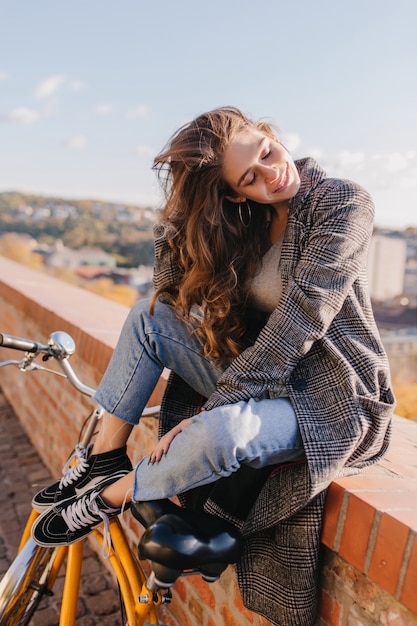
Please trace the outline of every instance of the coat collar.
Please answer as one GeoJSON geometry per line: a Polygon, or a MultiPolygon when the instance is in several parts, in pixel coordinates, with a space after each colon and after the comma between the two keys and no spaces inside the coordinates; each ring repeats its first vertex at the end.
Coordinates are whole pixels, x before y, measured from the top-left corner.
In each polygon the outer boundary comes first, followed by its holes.
{"type": "Polygon", "coordinates": [[[307,158],[296,160],[295,163],[300,176],[300,187],[296,195],[290,200],[289,207],[291,211],[300,206],[305,202],[307,198],[327,177],[327,175],[323,168],[311,157],[307,157],[307,158]]]}

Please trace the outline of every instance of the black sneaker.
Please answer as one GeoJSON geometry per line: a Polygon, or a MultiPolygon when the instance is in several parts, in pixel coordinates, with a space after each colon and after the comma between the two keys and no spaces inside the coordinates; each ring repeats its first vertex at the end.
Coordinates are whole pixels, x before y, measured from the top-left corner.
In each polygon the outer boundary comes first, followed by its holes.
{"type": "Polygon", "coordinates": [[[84,538],[97,526],[104,522],[105,526],[105,535],[108,535],[108,525],[109,519],[118,515],[122,512],[122,508],[110,508],[102,499],[99,492],[107,486],[121,478],[126,474],[122,473],[111,476],[101,482],[100,489],[94,487],[88,490],[82,495],[70,498],[51,507],[40,515],[32,525],[31,534],[34,541],[41,546],[52,547],[72,544],[84,538]]]}
{"type": "Polygon", "coordinates": [[[78,462],[65,472],[61,479],[40,491],[33,497],[32,505],[35,510],[42,513],[46,509],[57,503],[72,497],[83,494],[86,490],[100,485],[103,480],[116,473],[129,473],[132,469],[131,463],[126,453],[126,446],[109,452],[89,456],[93,443],[86,448],[78,448],[65,467],[76,457],[78,462]]]}

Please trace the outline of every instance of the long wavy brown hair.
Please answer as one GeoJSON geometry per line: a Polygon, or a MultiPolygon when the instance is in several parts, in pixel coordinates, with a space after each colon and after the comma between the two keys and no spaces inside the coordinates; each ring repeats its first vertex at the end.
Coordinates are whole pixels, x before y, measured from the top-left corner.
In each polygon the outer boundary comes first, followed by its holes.
{"type": "Polygon", "coordinates": [[[262,257],[269,245],[266,227],[269,214],[269,207],[250,202],[251,212],[250,223],[240,218],[238,204],[226,198],[235,195],[223,178],[223,159],[226,148],[240,132],[252,127],[273,136],[272,129],[268,123],[251,121],[235,107],[222,107],[201,115],[181,128],[173,135],[164,149],[153,161],[165,194],[165,204],[160,214],[161,222],[169,223],[169,243],[180,264],[182,279],[178,285],[164,285],[155,292],[153,302],[163,293],[168,294],[177,314],[186,321],[189,317],[191,306],[195,304],[202,305],[203,320],[195,331],[202,340],[205,355],[214,360],[221,360],[226,356],[235,356],[240,352],[239,341],[246,331],[245,312],[248,296],[247,285],[258,269],[262,257]]]}

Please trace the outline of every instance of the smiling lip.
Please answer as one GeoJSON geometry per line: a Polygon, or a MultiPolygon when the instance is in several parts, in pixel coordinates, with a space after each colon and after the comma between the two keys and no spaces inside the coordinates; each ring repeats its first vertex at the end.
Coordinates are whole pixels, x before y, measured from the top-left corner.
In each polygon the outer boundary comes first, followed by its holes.
{"type": "Polygon", "coordinates": [[[277,193],[283,191],[286,187],[288,185],[289,179],[289,169],[287,164],[285,170],[285,171],[282,177],[281,176],[280,182],[277,186],[273,191],[273,193],[277,193]]]}

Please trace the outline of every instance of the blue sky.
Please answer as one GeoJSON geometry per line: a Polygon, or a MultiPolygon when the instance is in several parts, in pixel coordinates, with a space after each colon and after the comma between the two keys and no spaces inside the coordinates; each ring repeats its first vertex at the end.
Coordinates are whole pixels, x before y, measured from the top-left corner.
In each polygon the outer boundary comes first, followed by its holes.
{"type": "Polygon", "coordinates": [[[0,48],[0,191],[16,190],[75,198],[85,197],[157,206],[160,195],[151,161],[178,127],[205,110],[232,103],[251,116],[266,118],[276,124],[279,134],[295,158],[314,156],[330,175],[354,179],[371,191],[376,204],[376,224],[397,228],[417,224],[417,38],[415,32],[417,4],[414,0],[285,0],[146,0],[0,0],[1,29],[0,48]]]}

